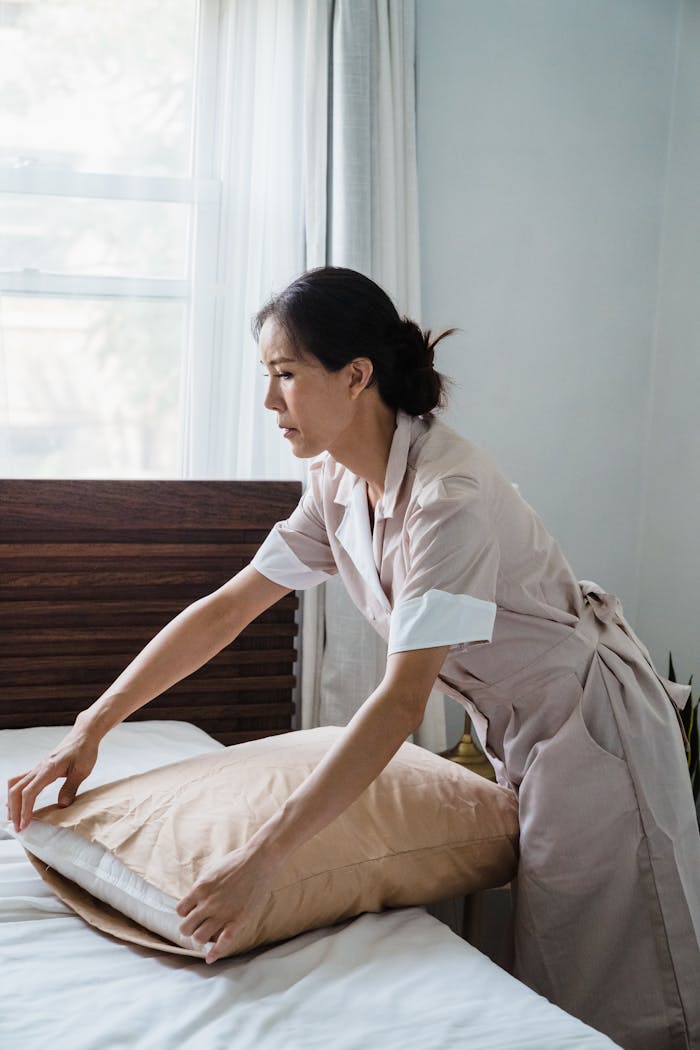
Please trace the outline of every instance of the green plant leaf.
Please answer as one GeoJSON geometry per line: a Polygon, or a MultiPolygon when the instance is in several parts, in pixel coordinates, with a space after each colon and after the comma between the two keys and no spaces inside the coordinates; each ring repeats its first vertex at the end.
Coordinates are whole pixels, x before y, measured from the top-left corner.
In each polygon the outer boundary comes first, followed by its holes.
{"type": "Polygon", "coordinates": [[[671,652],[669,652],[669,663],[668,676],[669,680],[675,683],[677,682],[677,680],[671,652]]]}

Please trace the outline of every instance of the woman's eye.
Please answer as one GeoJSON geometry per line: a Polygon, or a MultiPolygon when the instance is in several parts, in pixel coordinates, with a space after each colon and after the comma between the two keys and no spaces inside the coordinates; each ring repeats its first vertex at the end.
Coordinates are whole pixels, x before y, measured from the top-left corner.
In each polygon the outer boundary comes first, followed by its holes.
{"type": "MultiPolygon", "coordinates": [[[[272,373],[272,378],[287,379],[292,377],[292,373],[286,372],[281,372],[277,373],[272,373]]],[[[270,373],[263,373],[263,378],[270,378],[270,373]]]]}

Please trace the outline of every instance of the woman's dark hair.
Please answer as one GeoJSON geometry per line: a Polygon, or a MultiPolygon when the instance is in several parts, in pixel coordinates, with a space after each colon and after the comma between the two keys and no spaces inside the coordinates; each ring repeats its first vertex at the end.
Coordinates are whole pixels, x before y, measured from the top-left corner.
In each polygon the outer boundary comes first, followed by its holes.
{"type": "Polygon", "coordinates": [[[376,385],[384,402],[392,408],[400,409],[413,416],[424,415],[445,404],[447,379],[436,371],[433,364],[435,346],[450,330],[433,339],[429,331],[424,331],[414,322],[400,316],[388,295],[373,281],[356,271],[337,267],[323,267],[306,272],[261,308],[253,320],[253,333],[257,341],[264,322],[272,317],[283,328],[297,350],[310,353],[329,371],[338,371],[355,358],[366,357],[373,363],[373,375],[370,385],[376,385]]]}

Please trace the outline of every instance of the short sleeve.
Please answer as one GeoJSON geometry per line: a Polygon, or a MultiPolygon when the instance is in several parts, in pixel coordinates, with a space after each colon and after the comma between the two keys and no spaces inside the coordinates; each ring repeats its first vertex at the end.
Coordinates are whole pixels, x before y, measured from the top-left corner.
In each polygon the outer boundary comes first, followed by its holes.
{"type": "Polygon", "coordinates": [[[323,461],[316,461],[311,464],[308,485],[299,503],[289,518],[276,524],[272,529],[253,558],[251,563],[257,571],[279,585],[295,590],[307,589],[325,581],[338,571],[332,554],[322,513],[320,496],[322,481],[323,461]]]}
{"type": "Polygon", "coordinates": [[[446,645],[459,645],[491,641],[496,613],[496,590],[499,562],[499,547],[489,512],[488,501],[480,492],[478,482],[469,478],[450,478],[436,483],[422,493],[406,520],[407,574],[404,584],[396,599],[390,622],[389,653],[446,645]]]}

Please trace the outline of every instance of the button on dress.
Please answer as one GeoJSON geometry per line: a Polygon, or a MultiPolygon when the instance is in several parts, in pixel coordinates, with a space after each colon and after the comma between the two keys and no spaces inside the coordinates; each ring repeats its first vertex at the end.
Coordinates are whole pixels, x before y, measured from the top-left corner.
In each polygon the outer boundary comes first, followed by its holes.
{"type": "Polygon", "coordinates": [[[521,835],[514,919],[516,976],[561,1007],[610,1036],[626,1050],[698,1050],[700,1046],[700,841],[678,715],[689,691],[662,678],[626,620],[619,600],[591,582],[579,582],[540,519],[484,452],[432,417],[412,418],[399,411],[388,463],[384,494],[370,523],[366,484],[327,454],[311,463],[309,485],[291,518],[275,526],[252,561],[261,574],[284,586],[304,590],[339,572],[354,603],[388,644],[389,653],[449,644],[436,686],[467,708],[500,782],[518,794],[521,835]]]}

